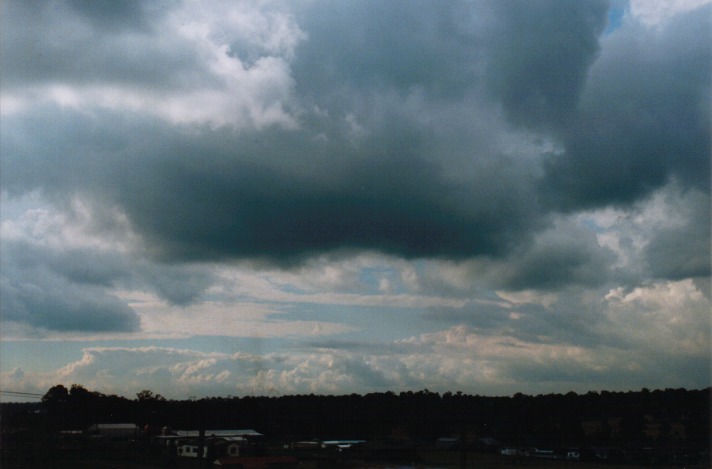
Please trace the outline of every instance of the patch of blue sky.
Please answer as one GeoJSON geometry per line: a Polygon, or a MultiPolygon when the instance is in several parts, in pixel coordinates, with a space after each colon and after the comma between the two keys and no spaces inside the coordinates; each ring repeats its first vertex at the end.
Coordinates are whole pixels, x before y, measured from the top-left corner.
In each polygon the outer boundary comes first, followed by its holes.
{"type": "Polygon", "coordinates": [[[0,341],[0,370],[7,372],[19,368],[25,371],[40,372],[52,372],[65,366],[69,363],[79,361],[83,355],[82,349],[101,347],[109,348],[120,347],[135,349],[143,347],[153,347],[188,350],[204,353],[220,353],[224,354],[247,353],[259,355],[280,351],[289,346],[291,339],[277,338],[211,336],[196,336],[183,339],[158,339],[82,341],[36,340],[10,341],[0,341]]]}
{"type": "Polygon", "coordinates": [[[390,342],[428,332],[432,324],[429,320],[424,318],[425,308],[382,306],[367,306],[345,305],[336,308],[332,305],[310,304],[300,306],[298,312],[291,313],[291,319],[298,320],[346,324],[354,329],[353,331],[341,333],[336,336],[341,339],[354,340],[366,340],[374,342],[390,342]]]}
{"type": "Polygon", "coordinates": [[[584,218],[580,221],[583,225],[583,226],[591,230],[595,233],[602,233],[606,231],[606,229],[598,223],[595,219],[591,218],[584,218]]]}
{"type": "Polygon", "coordinates": [[[197,336],[185,339],[160,341],[164,343],[164,345],[158,345],[159,341],[152,341],[150,344],[160,346],[187,349],[205,353],[223,353],[227,354],[244,353],[259,355],[271,353],[281,350],[291,342],[291,339],[282,338],[242,337],[220,336],[197,336]]]}
{"type": "Polygon", "coordinates": [[[89,341],[75,342],[48,340],[23,340],[19,341],[3,340],[0,343],[0,370],[7,372],[19,368],[25,371],[42,372],[47,372],[55,370],[67,364],[82,359],[82,348],[99,346],[99,343],[89,341]]]}
{"type": "Polygon", "coordinates": [[[385,279],[388,283],[390,293],[404,293],[406,290],[402,284],[399,273],[394,269],[386,267],[365,267],[359,273],[359,280],[361,284],[367,287],[369,291],[376,292],[381,291],[383,285],[382,283],[385,279]]]}
{"type": "Polygon", "coordinates": [[[313,293],[310,291],[305,289],[291,283],[274,281],[276,280],[271,277],[264,278],[269,282],[278,287],[280,291],[287,293],[299,295],[313,293]]]}
{"type": "Polygon", "coordinates": [[[629,0],[612,0],[608,12],[608,20],[606,29],[604,31],[604,36],[611,34],[621,26],[624,17],[629,8],[629,0]]]}

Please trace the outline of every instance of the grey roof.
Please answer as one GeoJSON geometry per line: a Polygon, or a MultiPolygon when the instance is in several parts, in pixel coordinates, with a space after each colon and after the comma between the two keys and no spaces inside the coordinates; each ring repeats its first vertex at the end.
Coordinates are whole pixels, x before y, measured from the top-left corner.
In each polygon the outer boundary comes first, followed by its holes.
{"type": "Polygon", "coordinates": [[[90,428],[95,429],[134,429],[139,427],[135,424],[131,423],[101,423],[97,424],[90,425],[90,428]]]}
{"type": "MultiPolygon", "coordinates": [[[[236,437],[259,436],[263,435],[251,429],[233,430],[211,430],[209,429],[204,432],[205,437],[215,436],[220,437],[236,437]]],[[[178,430],[174,432],[179,436],[186,437],[199,437],[199,430],[178,430]]]]}

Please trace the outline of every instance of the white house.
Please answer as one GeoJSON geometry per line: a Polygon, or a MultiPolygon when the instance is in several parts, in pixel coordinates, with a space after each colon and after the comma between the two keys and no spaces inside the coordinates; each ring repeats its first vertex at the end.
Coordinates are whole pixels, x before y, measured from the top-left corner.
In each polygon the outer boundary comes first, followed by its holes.
{"type": "MultiPolygon", "coordinates": [[[[177,451],[178,456],[184,457],[197,458],[199,454],[199,446],[194,444],[184,444],[178,446],[177,451]]],[[[203,449],[203,458],[208,458],[208,446],[204,444],[203,449]]]]}

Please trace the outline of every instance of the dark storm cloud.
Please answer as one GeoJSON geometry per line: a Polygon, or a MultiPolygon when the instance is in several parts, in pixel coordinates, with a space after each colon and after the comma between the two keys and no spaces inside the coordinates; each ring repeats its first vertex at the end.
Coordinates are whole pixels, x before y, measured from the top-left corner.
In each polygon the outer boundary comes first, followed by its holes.
{"type": "MultiPolygon", "coordinates": [[[[555,288],[567,282],[599,282],[603,278],[605,253],[593,252],[576,238],[546,245],[536,244],[533,234],[550,225],[552,208],[598,207],[613,202],[630,202],[663,184],[671,173],[690,181],[709,165],[699,155],[707,133],[700,99],[708,94],[709,46],[679,25],[670,26],[671,38],[679,29],[681,34],[638,56],[633,33],[624,31],[606,40],[614,52],[600,52],[598,37],[606,23],[606,3],[592,2],[481,3],[399,2],[344,3],[314,2],[292,8],[305,37],[288,60],[298,113],[298,128],[231,129],[196,125],[190,130],[137,114],[96,109],[85,113],[49,106],[14,115],[3,126],[3,189],[18,195],[36,189],[57,200],[77,195],[123,210],[153,256],[167,261],[244,258],[292,262],[323,251],[369,249],[409,257],[465,258],[479,255],[523,260],[504,277],[511,288],[555,288]],[[549,159],[541,181],[540,147],[522,145],[522,149],[503,151],[500,143],[523,138],[513,126],[552,132],[537,137],[564,145],[563,151],[549,159]]],[[[83,81],[87,75],[111,84],[133,83],[152,89],[165,85],[177,87],[212,78],[199,54],[179,41],[170,49],[147,29],[133,32],[143,17],[139,7],[113,12],[80,2],[62,13],[98,25],[117,16],[119,35],[102,35],[96,27],[85,37],[69,37],[68,44],[44,42],[28,57],[18,44],[29,39],[18,26],[13,29],[21,38],[3,46],[13,87],[24,81],[83,81]]],[[[240,38],[228,41],[228,54],[254,64],[268,51],[251,49],[240,38]]],[[[31,24],[27,11],[14,4],[9,12],[23,25],[31,24]]],[[[44,30],[52,32],[53,17],[45,12],[39,16],[44,30]]],[[[708,19],[695,19],[696,32],[705,31],[708,19]]]]}
{"type": "Polygon", "coordinates": [[[572,283],[594,287],[603,284],[610,276],[610,266],[616,259],[612,251],[599,245],[594,233],[580,227],[560,224],[555,229],[542,233],[531,245],[527,245],[521,252],[514,251],[511,260],[503,269],[500,279],[504,288],[512,290],[531,288],[554,291],[572,283]]]}
{"type": "Polygon", "coordinates": [[[132,266],[131,274],[125,281],[127,286],[137,289],[148,289],[153,291],[161,298],[173,305],[186,306],[199,300],[207,288],[212,285],[216,277],[204,267],[192,265],[172,264],[167,265],[145,261],[137,261],[132,266]]]}
{"type": "MultiPolygon", "coordinates": [[[[303,132],[272,129],[251,135],[204,131],[199,138],[156,126],[113,121],[112,115],[103,115],[100,121],[66,111],[48,110],[16,120],[6,129],[4,185],[9,191],[41,188],[49,192],[89,192],[119,203],[127,212],[135,226],[162,256],[182,258],[262,257],[280,259],[340,248],[375,249],[406,256],[458,256],[500,252],[522,236],[536,219],[531,211],[531,197],[519,198],[533,185],[525,163],[509,161],[522,169],[511,171],[506,163],[486,160],[494,155],[467,154],[464,149],[474,145],[463,131],[454,136],[463,140],[451,142],[407,112],[397,98],[395,104],[381,103],[383,110],[355,112],[369,135],[354,144],[345,125],[336,128],[322,119],[303,132]],[[457,182],[444,175],[443,159],[453,149],[466,156],[457,157],[476,175],[457,182]],[[39,141],[30,137],[40,127],[45,137],[39,141]],[[319,132],[325,133],[329,142],[314,141],[319,132]],[[500,190],[508,184],[517,184],[517,191],[500,190]]],[[[302,53],[308,59],[306,68],[297,60],[294,67],[297,86],[309,83],[313,67],[308,61],[328,44],[333,51],[335,75],[324,74],[324,89],[339,89],[342,74],[355,77],[355,84],[346,82],[347,90],[359,85],[359,75],[386,79],[386,89],[402,90],[406,76],[431,89],[443,78],[443,89],[451,88],[447,77],[462,77],[460,57],[445,60],[449,66],[435,75],[427,61],[452,48],[457,54],[468,47],[446,41],[447,24],[439,25],[423,39],[416,34],[431,29],[431,18],[409,8],[408,36],[394,43],[387,36],[395,34],[376,12],[362,15],[363,23],[355,24],[352,15],[326,14],[332,29],[314,28],[302,53]],[[352,62],[346,59],[362,46],[349,33],[338,44],[333,40],[362,27],[387,47],[364,47],[371,54],[382,51],[378,56],[352,62]],[[444,40],[433,42],[426,58],[419,54],[435,33],[444,40]]],[[[365,92],[365,102],[379,103],[380,95],[365,92]]],[[[351,109],[355,102],[342,96],[344,109],[351,109]]],[[[463,119],[471,116],[456,113],[448,119],[463,119]]],[[[395,14],[391,7],[383,7],[385,16],[395,14]]],[[[338,115],[339,107],[326,109],[338,115]]]]}
{"type": "Polygon", "coordinates": [[[139,330],[139,320],[137,314],[121,300],[98,289],[85,285],[71,285],[54,278],[40,276],[34,278],[34,282],[14,283],[3,277],[2,290],[2,310],[3,320],[20,323],[47,330],[58,331],[106,332],[130,332],[139,330]]]}
{"type": "Polygon", "coordinates": [[[47,270],[63,277],[69,282],[99,286],[108,286],[127,274],[127,267],[123,258],[117,253],[101,253],[86,249],[69,249],[65,251],[55,251],[48,249],[38,248],[28,243],[19,242],[15,243],[9,242],[5,246],[7,250],[5,260],[13,266],[31,270],[47,270]]]}
{"type": "Polygon", "coordinates": [[[92,193],[99,200],[120,204],[159,257],[182,259],[249,257],[281,259],[341,248],[377,249],[407,256],[456,256],[500,252],[530,224],[537,222],[529,211],[530,200],[518,198],[532,184],[525,172],[498,164],[486,166],[470,180],[458,183],[448,180],[441,165],[430,158],[430,144],[424,142],[415,123],[401,121],[369,136],[362,149],[335,135],[332,142],[319,142],[300,132],[276,130],[242,136],[226,131],[206,132],[198,138],[153,122],[130,122],[105,116],[105,126],[98,127],[83,116],[47,112],[14,122],[3,145],[7,150],[2,183],[12,193],[38,187],[58,198],[76,193],[92,193]],[[34,128],[43,128],[48,141],[20,141],[34,128]],[[503,191],[499,184],[504,179],[521,183],[516,192],[503,191]],[[496,197],[498,206],[477,195],[496,197]],[[132,135],[131,141],[121,141],[122,135],[132,135]],[[95,159],[97,154],[104,155],[100,166],[95,159]]]}
{"type": "Polygon", "coordinates": [[[106,292],[104,286],[118,274],[96,257],[83,264],[71,252],[65,260],[70,261],[57,266],[57,257],[42,259],[47,252],[37,251],[25,243],[15,243],[4,241],[2,252],[2,281],[0,285],[0,309],[3,320],[24,324],[47,330],[64,331],[107,332],[112,331],[127,332],[139,330],[139,316],[118,297],[106,292]]]}
{"type": "Polygon", "coordinates": [[[406,93],[411,87],[418,86],[441,96],[461,96],[463,91],[471,87],[478,71],[478,39],[472,23],[476,10],[461,2],[442,3],[426,1],[394,2],[313,2],[303,11],[298,12],[298,19],[310,37],[297,49],[294,70],[299,90],[322,105],[337,106],[351,93],[369,92],[391,88],[406,93]]]}
{"type": "Polygon", "coordinates": [[[685,186],[693,186],[709,192],[710,158],[710,74],[712,59],[712,43],[699,39],[710,37],[711,6],[707,5],[671,20],[657,31],[629,25],[606,38],[602,55],[591,70],[586,91],[578,107],[578,113],[564,133],[565,151],[546,161],[546,176],[543,181],[544,193],[549,194],[552,205],[566,209],[588,208],[609,204],[628,204],[649,194],[675,177],[685,186]]]}
{"type": "Polygon", "coordinates": [[[298,16],[310,39],[298,49],[294,68],[299,90],[325,104],[334,104],[323,98],[334,98],[331,92],[339,94],[339,100],[352,90],[394,89],[403,93],[416,86],[437,97],[462,99],[463,94],[484,82],[501,102],[513,120],[537,126],[563,118],[574,108],[588,70],[598,51],[598,36],[605,26],[607,1],[586,2],[551,1],[547,2],[486,2],[482,3],[449,2],[445,4],[428,1],[346,3],[314,2],[298,16]]]}
{"type": "Polygon", "coordinates": [[[550,125],[559,126],[572,116],[585,81],[589,67],[596,57],[599,50],[598,38],[606,25],[607,1],[572,2],[564,0],[541,2],[493,2],[491,9],[494,16],[487,35],[487,84],[504,107],[510,120],[537,128],[550,125]]]}
{"type": "Polygon", "coordinates": [[[195,301],[210,284],[213,277],[199,267],[174,265],[164,266],[123,256],[114,251],[105,251],[88,248],[59,249],[16,240],[4,240],[0,260],[2,264],[2,282],[0,294],[2,304],[0,313],[4,320],[56,331],[111,332],[130,332],[139,330],[139,319],[136,313],[125,301],[111,292],[111,288],[122,287],[152,291],[172,304],[185,305],[195,301]]]}

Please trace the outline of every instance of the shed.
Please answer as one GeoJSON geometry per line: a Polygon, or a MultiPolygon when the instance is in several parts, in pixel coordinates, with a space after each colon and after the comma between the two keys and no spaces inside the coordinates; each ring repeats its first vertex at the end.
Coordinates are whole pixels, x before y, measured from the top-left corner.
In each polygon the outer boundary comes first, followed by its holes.
{"type": "MultiPolygon", "coordinates": [[[[220,437],[224,438],[231,437],[251,438],[264,436],[260,433],[251,429],[227,430],[220,429],[218,430],[211,430],[209,429],[204,431],[204,437],[220,437]]],[[[199,430],[179,430],[175,431],[176,436],[184,437],[197,438],[201,435],[199,430]]]]}
{"type": "Polygon", "coordinates": [[[113,439],[133,438],[138,436],[140,432],[138,425],[131,423],[101,423],[92,425],[87,429],[87,433],[92,436],[113,439]]]}

